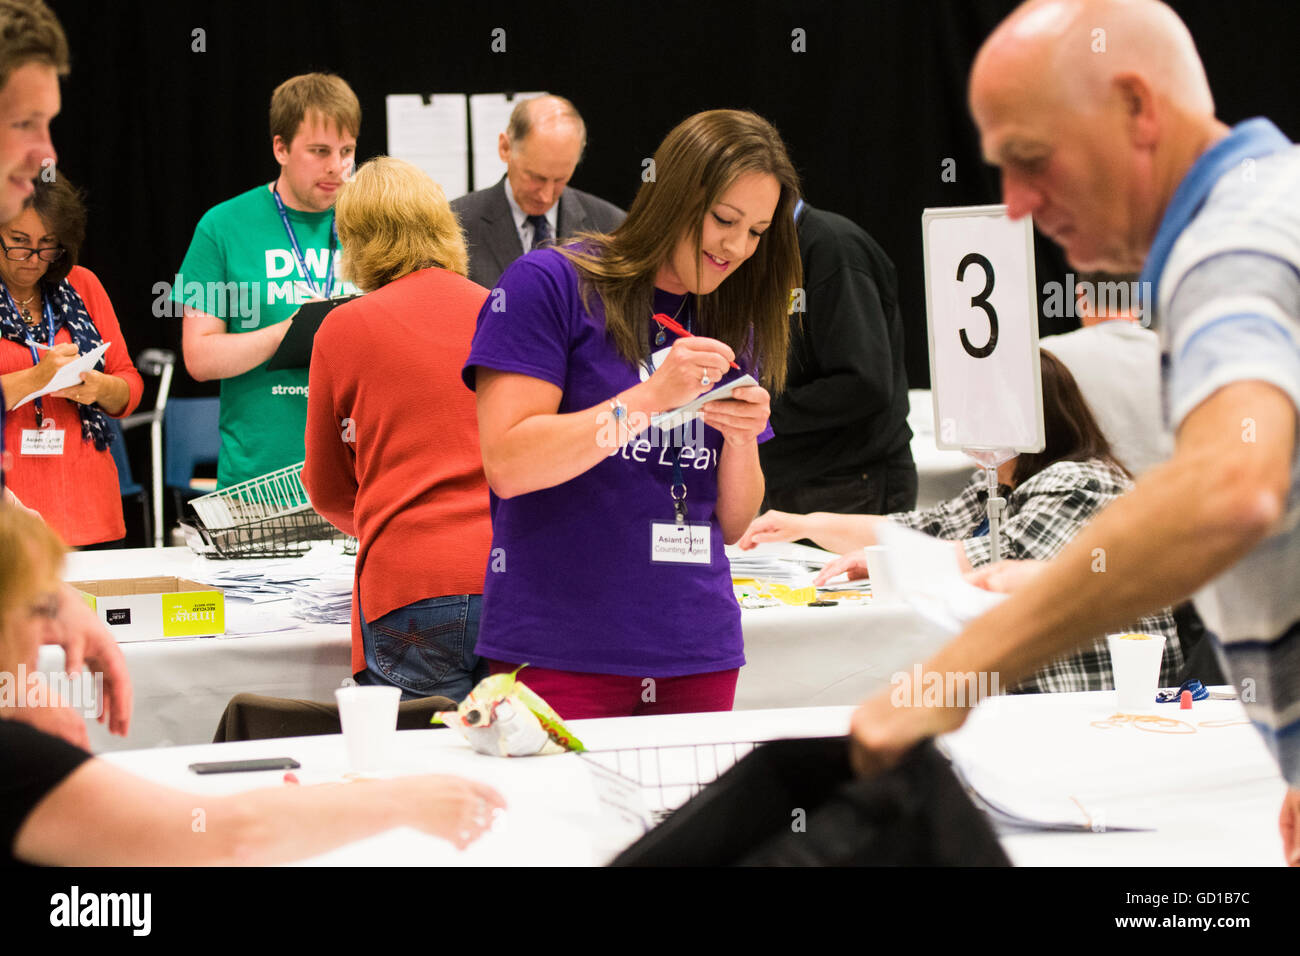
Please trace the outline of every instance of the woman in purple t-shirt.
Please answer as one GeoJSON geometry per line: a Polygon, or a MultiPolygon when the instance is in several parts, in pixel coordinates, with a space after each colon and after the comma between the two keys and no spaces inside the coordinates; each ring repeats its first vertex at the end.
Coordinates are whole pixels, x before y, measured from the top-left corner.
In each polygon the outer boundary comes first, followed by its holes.
{"type": "Polygon", "coordinates": [[[744,644],[724,544],[736,542],[758,510],[764,489],[756,443],[768,437],[769,392],[784,383],[790,294],[802,282],[793,212],[798,179],[776,129],[753,113],[717,109],[687,118],[660,145],[625,222],[613,234],[584,236],[574,246],[531,252],[508,267],[483,307],[463,378],[475,390],[485,471],[492,490],[493,532],[478,649],[497,672],[527,663],[526,681],[566,718],[731,709],[744,644]],[[763,383],[738,388],[680,424],[650,417],[679,407],[745,373],[763,383]],[[695,335],[679,337],[653,321],[662,313],[695,335]]]}

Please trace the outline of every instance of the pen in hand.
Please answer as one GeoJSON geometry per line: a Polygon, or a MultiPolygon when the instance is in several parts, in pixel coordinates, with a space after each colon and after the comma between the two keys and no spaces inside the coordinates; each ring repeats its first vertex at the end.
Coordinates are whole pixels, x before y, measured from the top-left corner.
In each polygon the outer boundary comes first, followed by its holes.
{"type": "MultiPolygon", "coordinates": [[[[681,337],[688,338],[694,337],[692,333],[687,330],[673,319],[665,314],[661,313],[653,314],[653,320],[663,327],[681,337]]],[[[729,363],[734,370],[741,371],[740,365],[733,361],[729,363]]]]}

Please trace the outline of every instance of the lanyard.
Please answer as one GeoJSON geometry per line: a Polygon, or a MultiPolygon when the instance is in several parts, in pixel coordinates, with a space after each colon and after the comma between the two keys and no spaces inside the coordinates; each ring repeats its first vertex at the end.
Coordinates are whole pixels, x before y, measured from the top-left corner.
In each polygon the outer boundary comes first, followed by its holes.
{"type": "MultiPolygon", "coordinates": [[[[680,462],[684,446],[678,446],[673,461],[673,477],[670,486],[670,496],[673,503],[674,518],[678,530],[686,528],[687,512],[685,500],[687,491],[680,462]]],[[[645,367],[651,375],[656,371],[653,354],[646,359],[645,367]]],[[[661,344],[660,340],[656,338],[656,344],[661,344]]],[[[688,549],[690,546],[690,540],[688,536],[688,549]]],[[[659,334],[663,335],[662,327],[659,334]]]]}
{"type": "Polygon", "coordinates": [[[673,461],[673,479],[669,489],[673,504],[675,522],[679,530],[685,527],[687,516],[685,500],[687,492],[683,479],[680,461],[683,447],[679,446],[673,461]]]}
{"type": "Polygon", "coordinates": [[[308,270],[304,256],[289,220],[285,205],[274,185],[271,192],[300,271],[307,285],[318,298],[328,298],[332,284],[335,254],[337,243],[337,231],[335,221],[331,217],[331,236],[329,250],[329,257],[323,293],[308,270]]]}
{"type": "MultiPolygon", "coordinates": [[[[47,332],[47,344],[52,348],[54,344],[55,335],[54,318],[48,295],[45,295],[43,303],[43,311],[47,332]]],[[[37,428],[41,427],[43,420],[43,404],[39,397],[33,401],[36,416],[37,428]]],[[[7,302],[17,316],[22,316],[12,296],[6,285],[4,292],[7,302]]],[[[39,352],[35,345],[29,344],[29,349],[31,353],[34,365],[39,365],[40,361],[39,352]]],[[[27,338],[31,339],[30,331],[27,338]]]]}

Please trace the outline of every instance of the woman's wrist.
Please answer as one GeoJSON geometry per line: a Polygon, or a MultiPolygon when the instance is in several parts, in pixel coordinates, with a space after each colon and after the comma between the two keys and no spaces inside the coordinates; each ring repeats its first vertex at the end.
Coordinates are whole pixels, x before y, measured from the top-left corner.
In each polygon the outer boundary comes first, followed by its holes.
{"type": "Polygon", "coordinates": [[[48,382],[48,377],[45,382],[40,382],[40,371],[38,366],[32,367],[4,375],[3,390],[3,397],[6,410],[32,392],[44,387],[48,382]]]}
{"type": "Polygon", "coordinates": [[[121,414],[125,409],[130,399],[130,385],[119,376],[105,375],[108,394],[96,401],[107,414],[115,417],[121,414]]]}
{"type": "Polygon", "coordinates": [[[618,397],[624,401],[628,407],[630,412],[638,412],[647,417],[666,410],[659,396],[653,381],[648,379],[620,393],[618,397]]]}

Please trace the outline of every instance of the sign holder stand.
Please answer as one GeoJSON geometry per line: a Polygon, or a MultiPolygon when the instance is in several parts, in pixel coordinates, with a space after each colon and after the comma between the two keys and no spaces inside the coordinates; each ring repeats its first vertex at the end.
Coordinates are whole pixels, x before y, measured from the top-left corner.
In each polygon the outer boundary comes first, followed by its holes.
{"type": "Polygon", "coordinates": [[[1001,538],[1001,520],[1006,508],[1006,499],[1000,496],[997,470],[998,466],[1016,456],[1016,452],[1012,449],[1000,448],[967,448],[962,450],[977,461],[984,470],[988,486],[987,511],[991,549],[990,556],[991,563],[1002,559],[1001,538]]]}

